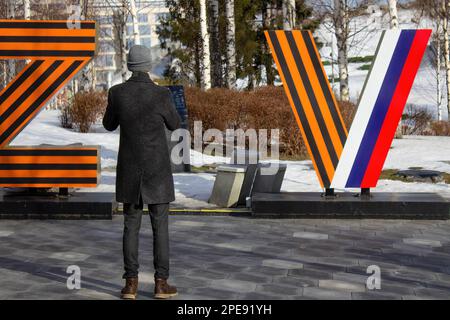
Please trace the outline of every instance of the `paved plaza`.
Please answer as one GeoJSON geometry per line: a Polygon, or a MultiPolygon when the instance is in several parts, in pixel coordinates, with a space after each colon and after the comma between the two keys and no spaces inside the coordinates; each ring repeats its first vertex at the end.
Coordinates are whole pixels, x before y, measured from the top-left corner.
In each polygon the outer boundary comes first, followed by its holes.
{"type": "MultiPolygon", "coordinates": [[[[179,288],[179,299],[450,299],[450,221],[358,220],[272,220],[222,216],[190,216],[176,215],[170,217],[171,245],[171,282],[179,288]],[[367,290],[367,266],[376,265],[381,269],[381,289],[367,290]]],[[[122,285],[122,216],[114,216],[112,221],[67,221],[6,220],[0,221],[0,299],[117,299],[122,285]],[[68,290],[66,283],[69,275],[66,270],[71,264],[81,268],[81,289],[68,290]]],[[[143,219],[140,248],[141,265],[139,299],[152,299],[153,281],[152,252],[152,238],[149,217],[143,219]]]]}

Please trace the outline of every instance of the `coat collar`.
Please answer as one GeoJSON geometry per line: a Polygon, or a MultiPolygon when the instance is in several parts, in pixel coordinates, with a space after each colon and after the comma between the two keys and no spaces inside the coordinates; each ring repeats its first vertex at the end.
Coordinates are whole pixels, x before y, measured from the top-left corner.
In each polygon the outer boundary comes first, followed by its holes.
{"type": "Polygon", "coordinates": [[[144,72],[136,71],[138,72],[133,72],[132,75],[127,81],[138,82],[142,82],[153,83],[153,82],[150,78],[148,73],[144,72]]]}

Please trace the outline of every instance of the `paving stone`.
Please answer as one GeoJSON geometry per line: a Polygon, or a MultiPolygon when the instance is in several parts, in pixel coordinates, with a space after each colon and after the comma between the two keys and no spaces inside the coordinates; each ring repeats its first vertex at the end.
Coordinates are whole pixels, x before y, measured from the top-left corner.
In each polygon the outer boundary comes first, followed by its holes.
{"type": "Polygon", "coordinates": [[[343,272],[337,272],[332,275],[333,280],[348,281],[348,282],[357,283],[365,285],[367,281],[367,279],[370,275],[369,274],[365,275],[351,273],[343,272]]]}
{"type": "Polygon", "coordinates": [[[283,285],[275,284],[266,284],[262,285],[258,285],[256,291],[266,293],[278,295],[282,296],[297,295],[299,294],[299,290],[295,287],[283,285]]]}
{"type": "Polygon", "coordinates": [[[286,299],[286,296],[278,295],[270,295],[265,293],[255,292],[249,292],[251,293],[244,294],[240,294],[238,298],[240,300],[277,300],[286,299]]]}
{"type": "Polygon", "coordinates": [[[429,297],[413,295],[404,295],[406,296],[402,296],[402,300],[434,300],[433,298],[429,297]]]}
{"type": "Polygon", "coordinates": [[[262,261],[262,265],[266,267],[276,268],[285,269],[299,269],[303,268],[303,264],[298,262],[285,260],[275,259],[267,259],[262,261]]]}
{"type": "Polygon", "coordinates": [[[196,268],[194,269],[188,270],[186,276],[193,277],[200,277],[206,279],[223,279],[228,277],[228,274],[225,272],[220,271],[222,270],[213,270],[215,271],[196,268]]]}
{"type": "Polygon", "coordinates": [[[78,295],[82,297],[82,299],[86,299],[105,300],[115,300],[119,299],[119,292],[115,295],[114,295],[107,293],[89,289],[82,288],[74,292],[78,295]]]}
{"type": "Polygon", "coordinates": [[[307,287],[311,287],[318,286],[318,281],[320,280],[314,279],[300,278],[289,276],[275,276],[273,280],[273,283],[278,284],[282,284],[294,286],[298,288],[307,287]]]}
{"type": "Polygon", "coordinates": [[[404,285],[404,284],[387,280],[384,280],[382,276],[381,279],[381,289],[376,291],[380,291],[385,293],[392,294],[399,296],[414,294],[414,290],[410,287],[404,285]]]}
{"type": "Polygon", "coordinates": [[[238,295],[239,294],[233,291],[224,290],[208,287],[206,288],[197,288],[192,291],[192,294],[201,296],[205,299],[213,299],[228,300],[232,300],[237,298],[238,295]]]}
{"type": "Polygon", "coordinates": [[[177,220],[179,221],[175,221],[172,225],[174,226],[191,227],[203,227],[207,225],[205,222],[197,221],[181,220],[177,220]]]}
{"type": "Polygon", "coordinates": [[[311,232],[294,232],[293,237],[305,239],[318,240],[328,240],[328,234],[317,233],[311,232]]]}
{"type": "Polygon", "coordinates": [[[218,262],[214,262],[216,263],[209,264],[207,268],[212,271],[215,271],[224,273],[239,272],[243,271],[246,267],[245,265],[241,265],[237,264],[234,265],[225,263],[218,262]]]}
{"type": "Polygon", "coordinates": [[[329,273],[340,272],[345,272],[347,268],[346,266],[318,263],[305,263],[303,269],[318,271],[331,272],[329,273]]]}
{"type": "MultiPolygon", "coordinates": [[[[244,273],[233,273],[230,275],[230,279],[246,281],[248,281],[259,284],[271,282],[272,278],[269,276],[260,275],[256,275],[251,273],[246,272],[244,273]]],[[[222,279],[224,278],[223,276],[222,279]]]]}
{"type": "Polygon", "coordinates": [[[351,292],[365,292],[366,290],[366,286],[361,284],[338,280],[319,280],[319,288],[342,291],[351,292]]]}
{"type": "Polygon", "coordinates": [[[214,246],[221,248],[229,249],[232,250],[248,252],[252,251],[253,247],[254,246],[244,244],[236,243],[229,243],[228,242],[224,243],[214,244],[214,246]]]}
{"type": "Polygon", "coordinates": [[[221,279],[217,280],[212,280],[211,283],[211,287],[214,288],[236,292],[238,292],[242,293],[255,291],[256,287],[256,284],[248,281],[235,280],[231,279],[221,279]]]}
{"type": "Polygon", "coordinates": [[[173,277],[173,280],[171,277],[171,281],[178,287],[183,288],[194,288],[205,287],[209,285],[211,281],[212,280],[206,279],[202,279],[198,277],[197,278],[182,276],[176,276],[178,277],[173,277]]]}
{"type": "Polygon", "coordinates": [[[315,270],[303,269],[294,269],[288,271],[289,276],[310,279],[331,279],[332,277],[332,273],[330,272],[319,271],[315,270]]]}
{"type": "Polygon", "coordinates": [[[244,271],[247,273],[251,273],[257,275],[263,275],[271,277],[272,276],[285,276],[288,274],[288,270],[286,269],[273,268],[269,267],[261,266],[255,266],[257,267],[251,266],[253,267],[247,267],[244,271]]]}
{"type": "Polygon", "coordinates": [[[75,252],[55,252],[49,256],[50,258],[57,259],[65,261],[77,262],[78,261],[83,261],[90,257],[91,256],[86,254],[75,252]]]}
{"type": "Polygon", "coordinates": [[[450,291],[439,290],[426,288],[420,288],[414,290],[416,295],[441,300],[449,300],[450,298],[450,291]]]}
{"type": "Polygon", "coordinates": [[[360,292],[355,292],[351,294],[353,300],[401,300],[402,297],[397,295],[383,293],[378,291],[379,290],[372,290],[374,291],[360,292]]]}
{"type": "Polygon", "coordinates": [[[352,298],[350,292],[340,291],[330,290],[313,287],[305,287],[307,288],[303,288],[303,297],[308,297],[316,299],[325,300],[349,300],[352,298]]]}
{"type": "Polygon", "coordinates": [[[435,280],[436,276],[432,273],[427,272],[422,270],[423,271],[418,271],[415,269],[412,270],[404,268],[401,268],[401,269],[391,272],[387,275],[383,276],[386,278],[398,278],[404,279],[419,280],[421,281],[426,280],[435,280]]]}

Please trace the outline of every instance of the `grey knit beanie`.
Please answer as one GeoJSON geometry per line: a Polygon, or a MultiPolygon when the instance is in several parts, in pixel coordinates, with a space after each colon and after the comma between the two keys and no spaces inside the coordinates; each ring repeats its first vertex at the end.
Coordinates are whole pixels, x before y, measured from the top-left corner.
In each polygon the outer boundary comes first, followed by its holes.
{"type": "Polygon", "coordinates": [[[128,70],[132,72],[139,71],[146,72],[150,72],[151,68],[151,54],[150,49],[144,46],[140,45],[135,45],[131,47],[127,56],[127,64],[128,70]]]}

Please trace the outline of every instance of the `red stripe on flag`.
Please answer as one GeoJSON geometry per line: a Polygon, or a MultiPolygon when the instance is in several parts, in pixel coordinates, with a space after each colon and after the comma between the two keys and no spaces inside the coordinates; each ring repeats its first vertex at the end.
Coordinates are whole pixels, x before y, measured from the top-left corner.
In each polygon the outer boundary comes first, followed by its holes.
{"type": "Polygon", "coordinates": [[[388,152],[395,134],[398,124],[400,120],[412,86],[426,48],[429,38],[431,34],[431,30],[417,30],[409,53],[400,78],[381,129],[378,139],[376,143],[363,179],[361,184],[361,188],[366,188],[376,186],[388,152]]]}

